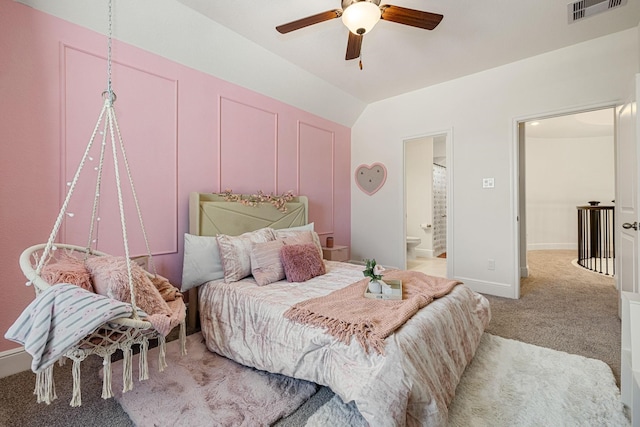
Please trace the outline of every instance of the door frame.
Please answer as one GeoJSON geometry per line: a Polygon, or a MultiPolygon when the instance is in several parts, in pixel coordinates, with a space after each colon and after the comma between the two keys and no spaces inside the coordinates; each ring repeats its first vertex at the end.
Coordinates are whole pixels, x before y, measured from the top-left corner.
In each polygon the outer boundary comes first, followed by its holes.
{"type": "MultiPolygon", "coordinates": [[[[521,198],[521,186],[524,186],[526,174],[520,182],[521,161],[524,161],[521,144],[524,144],[524,139],[521,140],[520,125],[530,121],[546,119],[561,116],[608,108],[616,109],[620,102],[607,101],[598,103],[570,107],[563,109],[520,116],[513,119],[512,124],[513,137],[511,167],[512,177],[511,181],[512,203],[512,239],[514,258],[514,276],[513,281],[514,285],[512,298],[519,299],[520,295],[521,268],[529,269],[526,263],[526,248],[522,247],[522,243],[526,243],[526,206],[524,197],[521,198]],[[525,265],[521,266],[521,258],[525,260],[525,265]],[[521,232],[525,232],[525,237],[521,236],[521,232]]],[[[618,142],[616,133],[614,130],[614,149],[617,153],[617,146],[618,142]]],[[[524,138],[524,132],[521,137],[524,138]]]]}
{"type": "Polygon", "coordinates": [[[447,200],[446,207],[447,214],[446,221],[447,256],[446,260],[447,268],[447,278],[453,278],[454,268],[454,232],[453,227],[454,205],[453,195],[454,193],[454,176],[453,139],[453,129],[449,128],[441,131],[432,131],[402,138],[402,149],[403,175],[402,179],[403,205],[402,235],[403,249],[402,256],[403,264],[403,268],[406,269],[407,263],[406,238],[407,217],[406,174],[406,142],[410,140],[440,136],[445,135],[446,154],[447,162],[447,191],[446,196],[447,200]]]}

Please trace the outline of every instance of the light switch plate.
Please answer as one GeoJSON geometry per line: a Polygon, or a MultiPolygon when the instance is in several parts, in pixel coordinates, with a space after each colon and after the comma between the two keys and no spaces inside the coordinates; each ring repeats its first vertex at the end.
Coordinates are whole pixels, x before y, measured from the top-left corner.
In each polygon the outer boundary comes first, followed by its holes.
{"type": "Polygon", "coordinates": [[[483,178],[482,184],[482,188],[493,188],[495,187],[495,183],[494,178],[483,178]]]}

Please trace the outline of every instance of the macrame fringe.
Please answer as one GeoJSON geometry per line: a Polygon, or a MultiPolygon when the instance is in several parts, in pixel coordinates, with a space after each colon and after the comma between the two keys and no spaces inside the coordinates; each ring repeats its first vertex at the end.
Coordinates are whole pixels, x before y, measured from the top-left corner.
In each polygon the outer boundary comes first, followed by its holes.
{"type": "Polygon", "coordinates": [[[76,407],[81,406],[82,401],[81,400],[81,387],[80,366],[81,360],[74,359],[72,368],[73,378],[73,392],[72,399],[69,406],[76,407]]]}
{"type": "Polygon", "coordinates": [[[112,386],[112,379],[111,358],[111,354],[106,354],[103,358],[103,386],[101,398],[106,399],[113,397],[112,389],[111,384],[112,386]]]}
{"type": "Polygon", "coordinates": [[[132,352],[131,345],[122,349],[123,353],[123,393],[129,391],[133,389],[132,370],[132,352]]]}
{"type": "MultiPolygon", "coordinates": [[[[133,352],[132,345],[136,343],[140,344],[139,369],[139,380],[141,381],[149,379],[149,365],[148,361],[149,339],[146,335],[135,339],[126,332],[121,338],[127,335],[129,339],[118,343],[111,341],[114,345],[108,348],[95,346],[91,349],[82,349],[76,348],[57,360],[59,365],[64,365],[67,358],[72,360],[73,392],[70,406],[75,407],[81,406],[82,402],[81,395],[81,362],[88,356],[93,354],[103,357],[103,380],[101,398],[106,399],[113,397],[112,382],[113,373],[111,359],[113,353],[119,349],[123,352],[123,393],[133,389],[133,352]]],[[[49,404],[57,398],[53,373],[54,363],[43,371],[36,373],[36,379],[33,393],[37,398],[37,402],[49,404]]],[[[166,359],[166,338],[161,334],[157,335],[159,349],[158,364],[159,371],[163,372],[168,365],[166,359]]],[[[181,355],[187,355],[186,342],[186,322],[182,321],[180,325],[179,337],[180,341],[181,355]]],[[[91,339],[82,343],[91,343],[91,339]]]]}
{"type": "Polygon", "coordinates": [[[184,356],[187,354],[186,345],[186,321],[182,321],[180,324],[180,336],[179,334],[181,349],[181,355],[184,356]]]}
{"type": "Polygon", "coordinates": [[[159,350],[159,372],[163,372],[166,367],[168,366],[166,362],[166,340],[164,336],[159,334],[158,338],[159,350]]]}
{"type": "Polygon", "coordinates": [[[139,380],[141,381],[149,379],[148,364],[148,349],[149,345],[148,340],[145,336],[142,340],[140,344],[139,365],[139,380]]]}
{"type": "Polygon", "coordinates": [[[42,371],[37,373],[36,374],[36,383],[34,393],[37,397],[37,403],[43,403],[50,404],[53,400],[57,399],[55,388],[55,384],[53,376],[53,372],[54,364],[42,371]]]}

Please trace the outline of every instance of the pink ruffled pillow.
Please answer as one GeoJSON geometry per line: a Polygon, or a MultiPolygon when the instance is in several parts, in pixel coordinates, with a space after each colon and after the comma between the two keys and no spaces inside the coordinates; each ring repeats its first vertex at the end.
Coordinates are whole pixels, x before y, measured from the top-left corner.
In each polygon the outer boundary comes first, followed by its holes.
{"type": "Polygon", "coordinates": [[[46,265],[41,272],[40,276],[43,280],[52,285],[63,283],[73,284],[91,292],[94,292],[90,273],[85,266],[83,260],[67,254],[63,254],[57,261],[46,265]]]}
{"type": "Polygon", "coordinates": [[[288,282],[303,282],[312,278],[326,273],[325,265],[314,243],[307,243],[296,245],[286,245],[282,247],[280,254],[286,277],[288,282]]]}
{"type": "MultiPolygon", "coordinates": [[[[85,262],[93,280],[95,292],[123,302],[131,303],[127,265],[124,257],[104,256],[89,257],[85,262]]],[[[143,269],[132,261],[131,268],[136,298],[136,306],[149,315],[157,314],[171,316],[172,312],[156,287],[143,269]]]]}

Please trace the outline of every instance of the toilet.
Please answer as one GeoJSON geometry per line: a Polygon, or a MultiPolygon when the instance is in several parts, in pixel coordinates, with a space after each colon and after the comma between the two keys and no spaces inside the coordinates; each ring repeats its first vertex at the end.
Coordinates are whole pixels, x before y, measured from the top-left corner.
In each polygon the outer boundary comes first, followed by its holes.
{"type": "Polygon", "coordinates": [[[406,236],[407,252],[407,259],[412,260],[416,259],[416,255],[415,250],[417,246],[421,243],[421,239],[419,237],[411,236],[406,236]]]}

